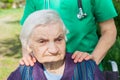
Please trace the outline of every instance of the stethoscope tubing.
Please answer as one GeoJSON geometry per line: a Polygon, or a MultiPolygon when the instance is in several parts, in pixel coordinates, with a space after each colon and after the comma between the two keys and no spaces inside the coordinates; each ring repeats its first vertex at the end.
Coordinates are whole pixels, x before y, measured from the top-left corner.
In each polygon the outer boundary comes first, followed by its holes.
{"type": "Polygon", "coordinates": [[[78,7],[79,11],[77,15],[77,18],[81,20],[82,19],[86,17],[87,15],[87,14],[83,12],[82,1],[83,0],[78,0],[78,7]]]}
{"type": "Polygon", "coordinates": [[[82,0],[77,0],[78,2],[78,8],[82,8],[82,0]]]}

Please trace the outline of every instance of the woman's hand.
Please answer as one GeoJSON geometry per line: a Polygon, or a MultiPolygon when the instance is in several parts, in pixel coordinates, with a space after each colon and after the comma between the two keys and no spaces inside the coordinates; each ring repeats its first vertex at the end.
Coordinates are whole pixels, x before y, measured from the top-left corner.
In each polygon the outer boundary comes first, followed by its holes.
{"type": "Polygon", "coordinates": [[[20,65],[33,66],[36,61],[35,57],[30,54],[26,54],[24,56],[23,54],[22,60],[21,58],[19,62],[20,64],[20,65]]]}
{"type": "Polygon", "coordinates": [[[72,56],[72,60],[73,58],[75,63],[79,62],[83,62],[81,61],[86,60],[93,59],[93,56],[86,52],[75,51],[72,56]]]}

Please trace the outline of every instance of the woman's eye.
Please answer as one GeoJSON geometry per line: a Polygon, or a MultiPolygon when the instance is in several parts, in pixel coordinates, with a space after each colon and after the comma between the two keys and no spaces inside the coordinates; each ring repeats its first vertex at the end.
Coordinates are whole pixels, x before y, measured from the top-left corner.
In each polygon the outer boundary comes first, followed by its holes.
{"type": "Polygon", "coordinates": [[[62,39],[63,38],[59,38],[58,41],[61,41],[62,39]]]}
{"type": "Polygon", "coordinates": [[[47,41],[43,40],[39,40],[38,42],[41,43],[45,43],[47,41]]]}
{"type": "Polygon", "coordinates": [[[63,38],[60,38],[56,39],[57,42],[59,42],[63,40],[63,38]]]}
{"type": "Polygon", "coordinates": [[[39,43],[44,43],[46,41],[39,41],[39,43]]]}

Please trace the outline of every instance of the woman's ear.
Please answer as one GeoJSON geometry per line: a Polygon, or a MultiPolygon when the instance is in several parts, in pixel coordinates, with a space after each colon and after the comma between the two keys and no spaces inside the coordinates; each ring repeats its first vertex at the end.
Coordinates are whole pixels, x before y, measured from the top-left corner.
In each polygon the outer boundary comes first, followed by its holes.
{"type": "Polygon", "coordinates": [[[32,51],[31,47],[29,46],[31,45],[27,45],[26,51],[27,49],[28,53],[31,53],[32,51]]]}

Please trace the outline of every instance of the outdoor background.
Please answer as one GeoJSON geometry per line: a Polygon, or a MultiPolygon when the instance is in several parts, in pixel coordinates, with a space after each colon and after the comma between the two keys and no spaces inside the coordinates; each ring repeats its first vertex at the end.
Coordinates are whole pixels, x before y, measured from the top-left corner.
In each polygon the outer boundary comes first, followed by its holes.
{"type": "MultiPolygon", "coordinates": [[[[19,59],[20,59],[22,55],[21,54],[21,45],[19,39],[19,35],[21,28],[21,24],[20,26],[19,22],[22,16],[24,8],[25,0],[0,0],[0,80],[6,80],[9,74],[19,66],[19,59]]],[[[117,35],[116,41],[112,48],[109,50],[107,55],[104,59],[102,63],[103,63],[104,69],[105,70],[111,70],[111,67],[109,62],[107,61],[112,60],[113,60],[117,62],[119,69],[120,72],[120,14],[119,16],[120,12],[120,1],[118,0],[113,0],[116,10],[118,13],[118,17],[115,18],[115,22],[117,27],[118,34],[117,35]]]]}

